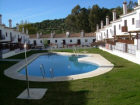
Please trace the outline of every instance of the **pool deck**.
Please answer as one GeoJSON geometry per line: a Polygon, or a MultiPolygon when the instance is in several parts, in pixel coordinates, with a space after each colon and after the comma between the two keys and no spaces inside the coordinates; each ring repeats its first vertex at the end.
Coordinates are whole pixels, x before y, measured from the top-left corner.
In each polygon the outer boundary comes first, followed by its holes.
{"type": "MultiPolygon", "coordinates": [[[[81,74],[74,75],[68,76],[57,77],[51,78],[46,78],[33,76],[29,76],[29,81],[40,82],[49,82],[62,81],[66,81],[80,79],[92,77],[94,77],[105,73],[111,71],[114,66],[113,64],[100,55],[98,54],[85,54],[82,53],[78,55],[88,55],[85,57],[79,58],[78,61],[81,62],[86,62],[93,63],[99,65],[99,69],[98,67],[96,70],[89,72],[81,74]]],[[[16,64],[12,66],[6,70],[4,72],[5,75],[11,78],[21,80],[26,80],[26,79],[25,75],[19,73],[18,71],[22,69],[24,66],[25,68],[25,60],[23,60],[21,61],[16,64]]],[[[37,53],[39,54],[34,54],[31,56],[27,58],[28,63],[30,63],[38,57],[42,55],[49,54],[47,53],[37,53]]],[[[57,52],[56,53],[56,54],[65,55],[72,55],[73,53],[57,52]]]]}

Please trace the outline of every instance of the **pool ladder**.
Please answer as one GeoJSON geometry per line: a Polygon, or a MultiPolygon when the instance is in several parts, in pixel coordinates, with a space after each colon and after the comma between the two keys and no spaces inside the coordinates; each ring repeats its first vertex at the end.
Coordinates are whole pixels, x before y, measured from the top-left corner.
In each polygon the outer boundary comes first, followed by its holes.
{"type": "MultiPolygon", "coordinates": [[[[46,76],[46,72],[43,64],[40,64],[40,70],[43,78],[47,77],[46,76]]],[[[54,72],[53,68],[50,68],[49,73],[50,71],[51,78],[55,77],[54,76],[54,72]]]]}
{"type": "Polygon", "coordinates": [[[73,54],[74,52],[75,56],[78,56],[78,49],[77,51],[76,47],[73,48],[73,54]]]}
{"type": "Polygon", "coordinates": [[[52,79],[54,76],[54,72],[53,68],[50,68],[50,71],[49,69],[51,76],[52,79]]]}
{"type": "Polygon", "coordinates": [[[46,72],[44,68],[44,65],[42,64],[40,64],[40,70],[43,78],[45,78],[46,74],[46,72]]]}

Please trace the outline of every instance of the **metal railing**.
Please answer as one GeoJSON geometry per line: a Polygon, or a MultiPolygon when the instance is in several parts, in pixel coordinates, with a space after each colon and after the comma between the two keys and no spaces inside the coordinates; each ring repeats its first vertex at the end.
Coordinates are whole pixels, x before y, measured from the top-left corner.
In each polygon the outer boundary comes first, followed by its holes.
{"type": "Polygon", "coordinates": [[[46,76],[46,72],[43,64],[40,65],[40,70],[43,78],[47,77],[46,76]]]}

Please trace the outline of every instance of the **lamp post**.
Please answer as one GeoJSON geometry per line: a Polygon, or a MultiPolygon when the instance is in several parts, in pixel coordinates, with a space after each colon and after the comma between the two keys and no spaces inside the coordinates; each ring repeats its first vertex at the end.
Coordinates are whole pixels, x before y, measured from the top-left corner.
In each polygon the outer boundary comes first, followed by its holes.
{"type": "Polygon", "coordinates": [[[27,57],[26,50],[27,46],[26,41],[24,45],[25,53],[25,69],[26,75],[27,87],[27,93],[28,97],[30,97],[29,86],[28,71],[27,68],[27,57]]]}

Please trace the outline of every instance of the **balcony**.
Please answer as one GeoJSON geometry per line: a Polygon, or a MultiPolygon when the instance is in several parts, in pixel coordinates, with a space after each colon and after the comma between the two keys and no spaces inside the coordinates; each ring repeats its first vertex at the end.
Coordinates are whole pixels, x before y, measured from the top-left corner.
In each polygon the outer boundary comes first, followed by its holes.
{"type": "Polygon", "coordinates": [[[136,28],[140,28],[140,20],[136,20],[136,28]]]}
{"type": "Polygon", "coordinates": [[[117,42],[119,42],[129,44],[134,44],[134,40],[130,40],[126,39],[127,40],[122,39],[118,39],[117,42]]]}
{"type": "Polygon", "coordinates": [[[128,27],[127,26],[123,26],[122,28],[122,32],[128,32],[128,27]]]}

